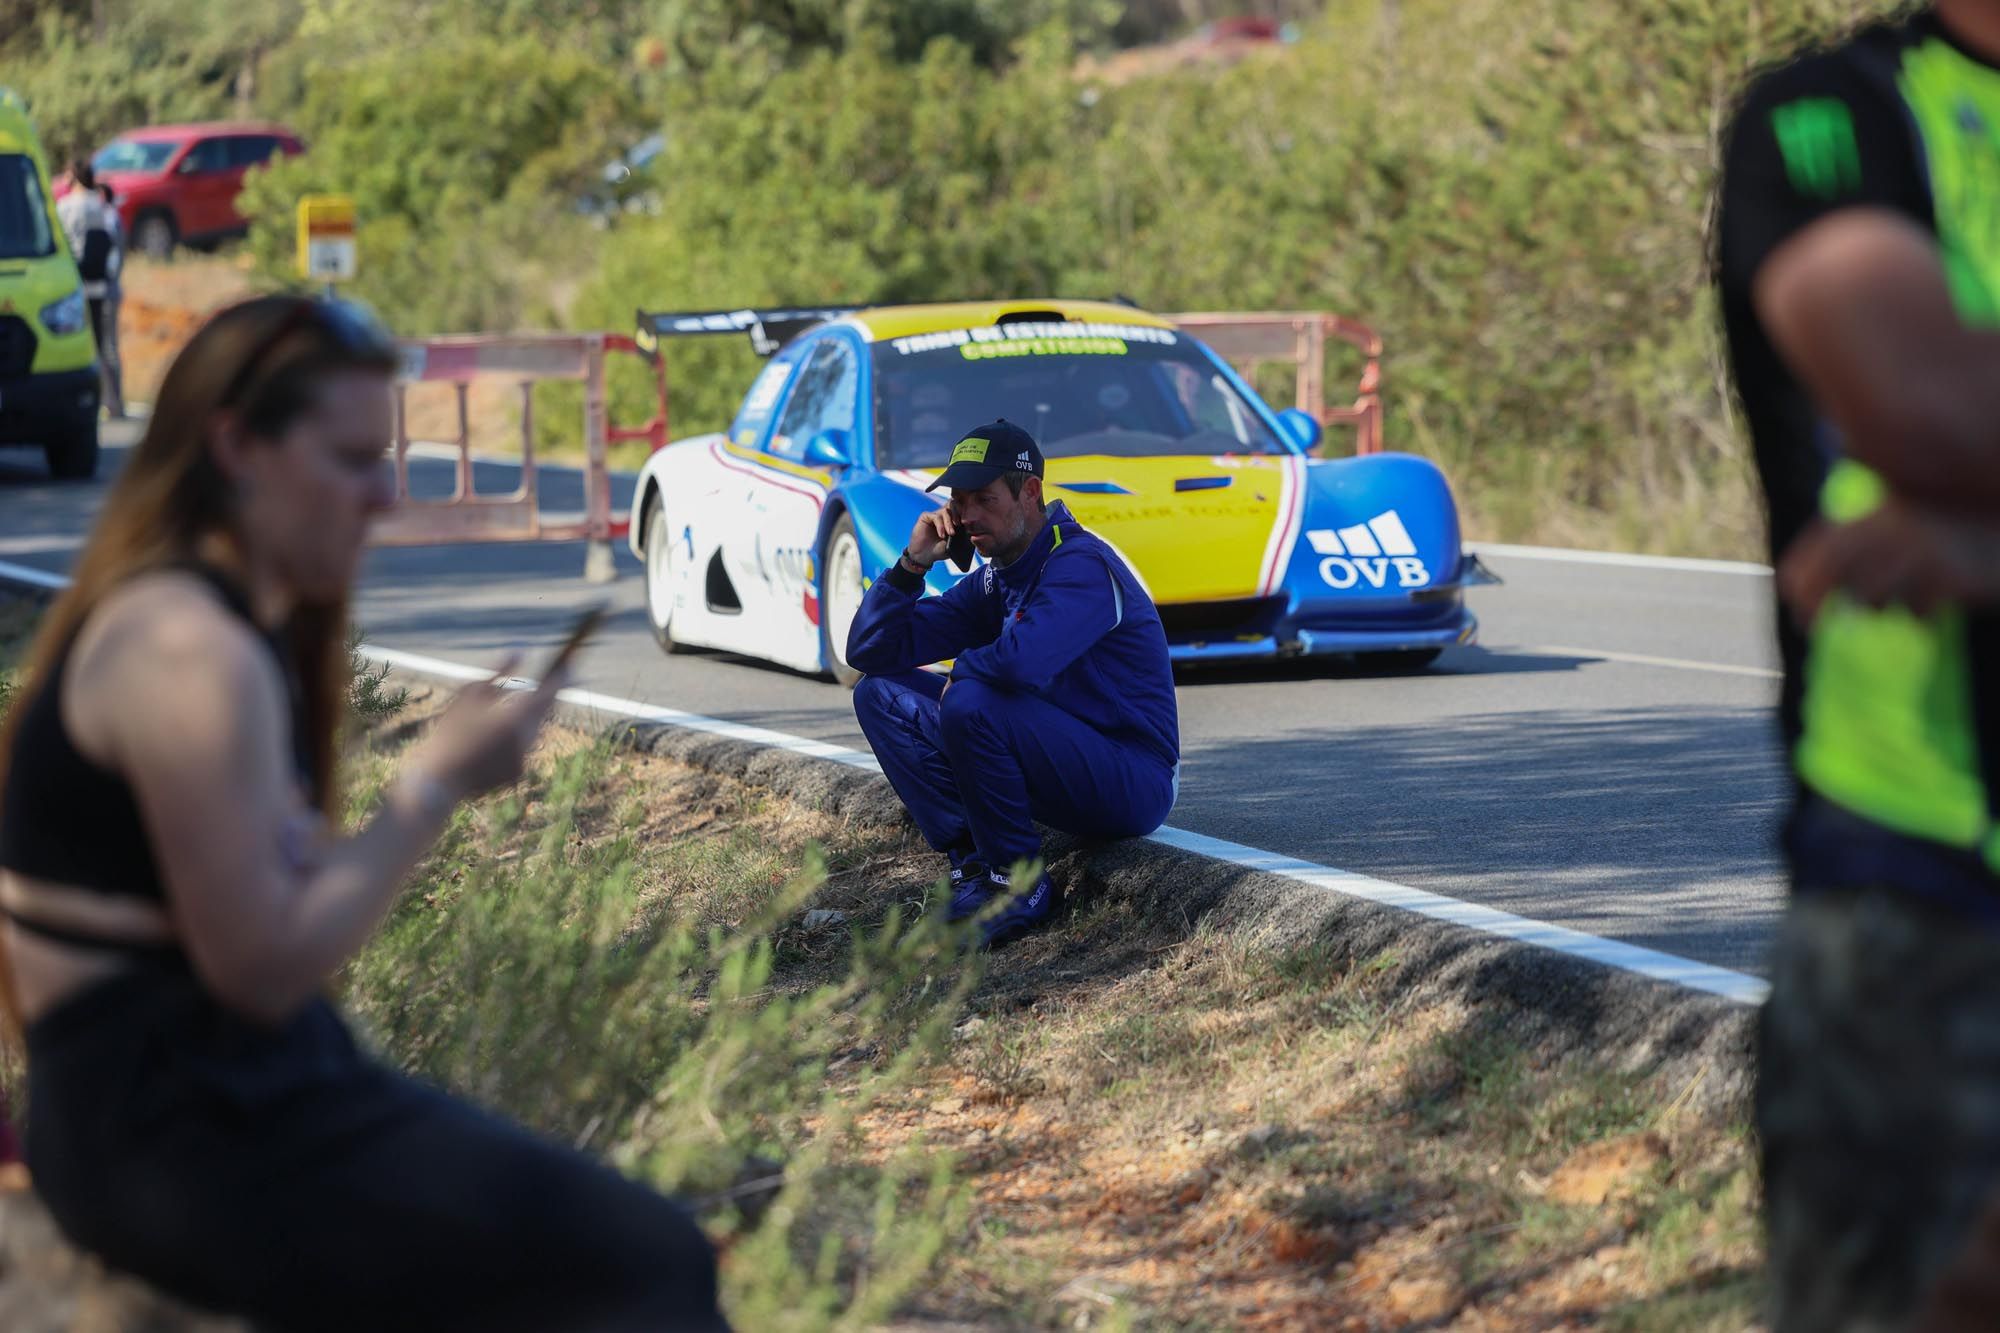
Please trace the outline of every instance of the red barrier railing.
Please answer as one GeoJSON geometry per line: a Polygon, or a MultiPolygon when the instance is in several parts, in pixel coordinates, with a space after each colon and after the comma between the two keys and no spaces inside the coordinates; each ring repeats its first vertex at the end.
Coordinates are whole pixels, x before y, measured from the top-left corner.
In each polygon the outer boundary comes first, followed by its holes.
{"type": "Polygon", "coordinates": [[[1353,426],[1356,433],[1356,454],[1370,454],[1382,449],[1382,404],[1380,394],[1382,340],[1372,328],[1355,320],[1327,312],[1264,313],[1217,313],[1204,312],[1166,316],[1195,334],[1245,376],[1257,364],[1289,361],[1295,368],[1295,405],[1325,425],[1353,426]],[[1352,404],[1331,409],[1325,406],[1324,363],[1326,344],[1330,337],[1358,348],[1365,359],[1352,404]]]}
{"type": "Polygon", "coordinates": [[[394,462],[397,504],[374,524],[370,540],[386,546],[419,546],[474,542],[587,541],[586,577],[603,582],[612,576],[610,541],[625,535],[629,520],[612,516],[608,462],[609,444],[644,439],[657,449],[668,439],[665,366],[640,356],[631,338],[605,333],[537,335],[470,335],[401,341],[403,364],[397,376],[394,462]],[[535,439],[534,387],[549,381],[582,383],[585,509],[579,514],[548,514],[541,509],[535,439]],[[406,391],[413,383],[450,383],[456,392],[457,433],[447,444],[455,449],[456,479],[453,495],[442,500],[416,499],[410,494],[406,391]],[[496,380],[520,386],[520,480],[511,493],[481,493],[474,488],[469,393],[474,382],[496,380]],[[606,358],[609,353],[631,354],[650,367],[657,393],[657,412],[646,424],[627,428],[610,425],[606,397],[606,358]]]}

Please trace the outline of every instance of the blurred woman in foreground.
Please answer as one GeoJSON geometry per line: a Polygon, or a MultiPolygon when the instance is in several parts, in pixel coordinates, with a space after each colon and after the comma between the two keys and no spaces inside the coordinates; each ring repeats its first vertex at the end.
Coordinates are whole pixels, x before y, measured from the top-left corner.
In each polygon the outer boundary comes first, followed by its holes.
{"type": "Polygon", "coordinates": [[[712,1249],[676,1205],[602,1166],[393,1073],[362,1056],[321,990],[367,940],[458,802],[516,780],[561,681],[509,693],[493,681],[464,688],[411,755],[374,816],[351,837],[329,827],[345,682],[349,593],[370,516],[388,504],[394,343],[355,306],[265,297],[219,312],[193,338],[166,375],[147,432],[117,479],[68,589],[47,613],[0,743],[0,936],[29,1067],[25,1146],[35,1188],[73,1242],[185,1300],[283,1330],[719,1330],[712,1249]]]}

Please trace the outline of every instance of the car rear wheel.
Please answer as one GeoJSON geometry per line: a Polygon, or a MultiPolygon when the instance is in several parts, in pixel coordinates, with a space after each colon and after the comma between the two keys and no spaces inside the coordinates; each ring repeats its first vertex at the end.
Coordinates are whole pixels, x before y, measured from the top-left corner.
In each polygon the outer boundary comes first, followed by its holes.
{"type": "Polygon", "coordinates": [[[677,593],[676,563],[673,540],[663,506],[656,501],[648,509],[644,532],[647,618],[656,641],[665,652],[671,654],[684,651],[672,636],[672,623],[677,593]]]}
{"type": "Polygon", "coordinates": [[[820,616],[824,658],[835,681],[851,689],[864,673],[849,666],[844,655],[850,631],[864,594],[860,547],[851,520],[843,513],[830,530],[821,559],[820,616]]]}
{"type": "Polygon", "coordinates": [[[135,224],[133,241],[136,249],[154,260],[164,260],[170,257],[177,240],[177,230],[171,216],[163,212],[154,211],[145,215],[135,224]]]}
{"type": "Polygon", "coordinates": [[[95,419],[71,425],[60,434],[53,436],[45,442],[44,449],[50,471],[55,478],[66,480],[86,480],[96,475],[99,454],[99,435],[95,419]]]}

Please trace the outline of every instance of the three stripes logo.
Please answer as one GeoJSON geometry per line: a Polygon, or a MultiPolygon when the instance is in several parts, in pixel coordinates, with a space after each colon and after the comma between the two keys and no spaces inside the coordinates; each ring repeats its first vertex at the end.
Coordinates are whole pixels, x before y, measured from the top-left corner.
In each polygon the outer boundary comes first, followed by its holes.
{"type": "Polygon", "coordinates": [[[1308,530],[1305,535],[1315,554],[1321,557],[1318,568],[1321,579],[1336,590],[1352,589],[1361,583],[1379,589],[1386,587],[1393,572],[1398,588],[1417,588],[1430,582],[1430,575],[1423,561],[1417,555],[1417,548],[1395,510],[1387,511],[1361,524],[1335,529],[1308,530]]]}
{"type": "Polygon", "coordinates": [[[1799,193],[1830,201],[1859,188],[1861,181],[1860,156],[1851,114],[1846,104],[1837,98],[1817,97],[1797,100],[1780,106],[1771,113],[1771,123],[1790,182],[1799,193]]]}

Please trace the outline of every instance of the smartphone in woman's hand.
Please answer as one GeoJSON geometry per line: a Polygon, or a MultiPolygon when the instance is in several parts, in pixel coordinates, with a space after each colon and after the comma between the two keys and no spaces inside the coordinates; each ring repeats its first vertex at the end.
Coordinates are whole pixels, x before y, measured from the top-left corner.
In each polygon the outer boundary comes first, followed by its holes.
{"type": "Polygon", "coordinates": [[[586,607],[578,618],[567,636],[543,670],[539,678],[546,679],[567,664],[582,645],[596,630],[609,611],[609,602],[599,601],[586,607]]]}

